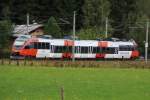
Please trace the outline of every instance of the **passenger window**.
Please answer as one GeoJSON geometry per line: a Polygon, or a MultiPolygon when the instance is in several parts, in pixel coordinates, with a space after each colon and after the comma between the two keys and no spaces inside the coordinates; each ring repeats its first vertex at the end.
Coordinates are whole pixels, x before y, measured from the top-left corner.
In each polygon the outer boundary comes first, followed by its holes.
{"type": "Polygon", "coordinates": [[[102,48],[102,53],[111,54],[115,54],[115,48],[109,47],[105,48],[102,48]]]}
{"type": "Polygon", "coordinates": [[[33,48],[36,49],[50,49],[50,44],[49,43],[41,42],[34,42],[33,44],[33,48]]]}
{"type": "Polygon", "coordinates": [[[45,43],[41,43],[42,46],[41,49],[45,49],[45,43]]]}
{"type": "Polygon", "coordinates": [[[37,43],[37,45],[38,49],[42,49],[42,44],[41,43],[37,43]]]}
{"type": "Polygon", "coordinates": [[[69,46],[68,48],[68,52],[71,53],[72,53],[72,46],[69,46]]]}
{"type": "Polygon", "coordinates": [[[93,53],[97,53],[97,47],[93,47],[93,53]]]}
{"type": "Polygon", "coordinates": [[[62,46],[54,46],[54,52],[57,53],[62,53],[62,46]]]}
{"type": "Polygon", "coordinates": [[[34,49],[38,49],[38,43],[36,41],[34,44],[34,49]]]}
{"type": "Polygon", "coordinates": [[[45,49],[49,49],[50,48],[50,44],[49,43],[45,43],[45,49]]]}
{"type": "Polygon", "coordinates": [[[88,47],[81,47],[81,53],[88,53],[88,47]]]}
{"type": "Polygon", "coordinates": [[[119,46],[119,51],[131,51],[131,46],[125,45],[123,46],[119,46]]]}
{"type": "Polygon", "coordinates": [[[75,46],[75,53],[79,53],[79,46],[75,46]]]}

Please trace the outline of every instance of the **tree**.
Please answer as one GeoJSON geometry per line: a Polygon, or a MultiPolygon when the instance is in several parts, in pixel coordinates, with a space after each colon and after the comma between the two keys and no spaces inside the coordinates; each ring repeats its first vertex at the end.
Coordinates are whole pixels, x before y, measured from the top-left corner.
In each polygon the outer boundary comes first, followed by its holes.
{"type": "Polygon", "coordinates": [[[150,13],[149,8],[150,4],[150,0],[144,0],[144,3],[143,0],[138,0],[137,3],[137,5],[139,9],[138,8],[139,14],[146,16],[145,15],[149,17],[150,19],[150,13]]]}
{"type": "Polygon", "coordinates": [[[89,36],[91,34],[91,37],[93,33],[93,38],[96,38],[95,36],[98,36],[97,38],[101,38],[99,37],[100,35],[102,39],[104,35],[103,33],[105,32],[105,21],[108,16],[109,16],[110,8],[109,10],[110,5],[108,1],[109,0],[84,0],[84,4],[82,8],[84,17],[83,25],[84,25],[82,30],[86,30],[81,32],[79,32],[83,34],[83,32],[86,37],[86,35],[89,36]],[[90,34],[89,32],[86,31],[90,31],[92,30],[89,30],[89,28],[93,30],[92,31],[90,34]]]}
{"type": "Polygon", "coordinates": [[[136,4],[137,0],[109,0],[111,5],[110,9],[111,8],[110,16],[112,21],[111,24],[113,28],[114,29],[113,34],[114,37],[123,38],[127,38],[129,32],[129,28],[127,27],[129,27],[131,23],[135,23],[138,11],[137,10],[137,6],[136,4]]]}
{"type": "MultiPolygon", "coordinates": [[[[104,39],[105,38],[105,34],[101,34],[99,29],[95,27],[88,27],[90,28],[85,28],[80,30],[77,34],[77,36],[81,39],[85,40],[94,39],[94,40],[97,39],[104,39]]],[[[109,36],[107,37],[110,37],[110,34],[108,34],[109,36]]]]}
{"type": "Polygon", "coordinates": [[[55,18],[54,17],[50,17],[47,24],[45,26],[45,32],[50,35],[52,35],[52,36],[57,38],[61,37],[61,30],[55,18]]]}
{"type": "MultiPolygon", "coordinates": [[[[130,38],[134,39],[137,43],[138,45],[138,50],[140,51],[141,55],[144,55],[145,51],[145,44],[146,36],[146,32],[147,24],[146,26],[148,19],[147,21],[148,17],[149,16],[144,15],[140,16],[142,15],[139,15],[136,22],[133,26],[133,27],[130,28],[129,37],[130,38]]],[[[150,52],[150,48],[148,48],[149,50],[150,52]]],[[[150,44],[150,39],[149,41],[150,44]]],[[[150,38],[150,34],[149,37],[150,38]]]]}
{"type": "Polygon", "coordinates": [[[5,21],[0,21],[0,39],[1,37],[0,42],[0,51],[1,53],[5,51],[4,50],[6,47],[9,41],[9,38],[11,34],[12,30],[12,26],[10,21],[4,20],[5,21]]]}
{"type": "Polygon", "coordinates": [[[92,26],[96,26],[100,27],[98,26],[103,26],[103,25],[105,21],[106,17],[108,17],[110,9],[109,8],[110,4],[109,4],[108,0],[85,0],[84,3],[83,7],[81,8],[83,8],[84,20],[84,26],[87,27],[92,26]]]}

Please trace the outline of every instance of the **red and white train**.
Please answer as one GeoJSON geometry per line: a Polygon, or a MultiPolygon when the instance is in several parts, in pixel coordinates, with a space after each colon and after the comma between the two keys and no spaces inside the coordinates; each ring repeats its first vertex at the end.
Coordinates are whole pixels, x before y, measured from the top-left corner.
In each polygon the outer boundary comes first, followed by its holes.
{"type": "Polygon", "coordinates": [[[75,41],[68,39],[48,39],[36,37],[26,36],[22,36],[18,38],[17,38],[14,43],[12,49],[12,53],[11,58],[23,58],[27,57],[38,58],[70,58],[70,60],[73,56],[77,59],[124,59],[129,59],[138,58],[139,56],[139,51],[136,49],[137,47],[136,43],[133,41],[107,41],[89,40],[75,40],[75,41]],[[74,55],[72,51],[72,49],[74,46],[74,55]]]}

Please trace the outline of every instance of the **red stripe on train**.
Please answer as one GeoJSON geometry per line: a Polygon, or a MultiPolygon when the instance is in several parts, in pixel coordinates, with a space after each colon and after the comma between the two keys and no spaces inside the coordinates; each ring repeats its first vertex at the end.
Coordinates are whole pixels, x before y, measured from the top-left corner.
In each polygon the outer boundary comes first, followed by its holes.
{"type": "Polygon", "coordinates": [[[132,51],[131,58],[135,58],[139,57],[139,51],[135,50],[136,51],[132,51]]]}
{"type": "Polygon", "coordinates": [[[62,58],[72,58],[72,53],[63,53],[62,58]]]}
{"type": "Polygon", "coordinates": [[[74,42],[70,40],[65,40],[64,43],[65,46],[73,46],[74,44],[74,42]]]}
{"type": "Polygon", "coordinates": [[[101,47],[108,47],[108,42],[104,41],[100,41],[102,42],[98,42],[98,46],[101,47]]]}
{"type": "Polygon", "coordinates": [[[96,54],[96,58],[105,58],[105,55],[107,54],[96,54]]]}
{"type": "Polygon", "coordinates": [[[20,50],[19,53],[20,55],[25,56],[29,56],[36,57],[37,51],[37,49],[22,49],[24,50],[20,50]]]}

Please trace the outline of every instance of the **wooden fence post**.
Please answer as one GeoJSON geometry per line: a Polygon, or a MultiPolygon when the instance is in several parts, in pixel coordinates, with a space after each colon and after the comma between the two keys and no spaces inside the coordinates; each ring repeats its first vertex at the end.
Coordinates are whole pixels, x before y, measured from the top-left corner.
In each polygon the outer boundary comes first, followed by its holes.
{"type": "Polygon", "coordinates": [[[24,62],[24,66],[26,66],[27,62],[25,57],[24,62]]]}
{"type": "Polygon", "coordinates": [[[9,58],[9,65],[11,65],[11,60],[9,58]]]}
{"type": "Polygon", "coordinates": [[[30,66],[33,66],[33,61],[34,60],[30,59],[31,63],[30,62],[30,66]]]}
{"type": "Polygon", "coordinates": [[[17,66],[19,66],[19,60],[17,60],[17,66]]]}
{"type": "Polygon", "coordinates": [[[65,88],[61,87],[60,92],[61,99],[59,100],[64,100],[64,89],[65,88]]]}
{"type": "Polygon", "coordinates": [[[2,65],[4,65],[4,59],[2,57],[1,64],[2,65]]]}

